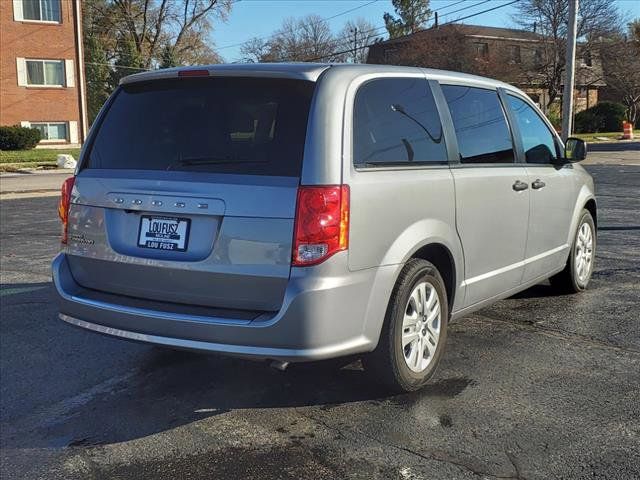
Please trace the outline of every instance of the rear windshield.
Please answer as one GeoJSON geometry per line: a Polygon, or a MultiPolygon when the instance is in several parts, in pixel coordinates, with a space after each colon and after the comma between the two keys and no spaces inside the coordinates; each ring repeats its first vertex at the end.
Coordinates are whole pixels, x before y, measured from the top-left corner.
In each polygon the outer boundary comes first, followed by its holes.
{"type": "Polygon", "coordinates": [[[226,77],[222,78],[187,78],[155,81],[126,85],[120,88],[100,125],[88,156],[87,168],[194,171],[220,173],[284,176],[300,176],[308,116],[315,83],[301,80],[226,77]]]}

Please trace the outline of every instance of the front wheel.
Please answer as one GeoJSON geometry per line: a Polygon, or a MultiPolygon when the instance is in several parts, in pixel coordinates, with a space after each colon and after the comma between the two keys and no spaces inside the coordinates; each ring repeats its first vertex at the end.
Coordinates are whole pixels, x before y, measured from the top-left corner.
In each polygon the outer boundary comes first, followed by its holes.
{"type": "Polygon", "coordinates": [[[587,288],[589,282],[593,271],[594,265],[596,246],[596,231],[594,222],[591,213],[585,209],[582,212],[571,248],[565,269],[556,275],[550,278],[551,285],[560,292],[575,293],[583,291],[587,288]]]}
{"type": "Polygon", "coordinates": [[[394,288],[387,311],[379,342],[376,350],[363,359],[365,369],[379,381],[395,391],[414,391],[424,386],[433,375],[443,353],[447,335],[448,315],[448,307],[446,290],[441,276],[433,264],[421,259],[411,259],[404,267],[394,288]]]}

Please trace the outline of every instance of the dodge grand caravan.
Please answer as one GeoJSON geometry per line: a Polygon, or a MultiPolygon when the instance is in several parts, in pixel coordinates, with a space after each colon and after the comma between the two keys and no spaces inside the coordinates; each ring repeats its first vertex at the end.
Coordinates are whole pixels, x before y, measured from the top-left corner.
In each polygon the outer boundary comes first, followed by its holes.
{"type": "Polygon", "coordinates": [[[510,85],[479,77],[425,69],[366,65],[258,64],[168,69],[126,77],[99,114],[84,147],[75,175],[64,183],[59,211],[63,224],[63,250],[53,261],[53,276],[60,302],[60,318],[70,324],[111,336],[167,346],[284,362],[316,360],[358,354],[374,377],[398,390],[416,390],[431,377],[444,351],[448,322],[549,278],[556,288],[577,293],[587,287],[593,268],[596,242],[596,206],[592,179],[577,162],[585,157],[585,143],[573,138],[564,145],[546,119],[526,95],[510,85]]]}

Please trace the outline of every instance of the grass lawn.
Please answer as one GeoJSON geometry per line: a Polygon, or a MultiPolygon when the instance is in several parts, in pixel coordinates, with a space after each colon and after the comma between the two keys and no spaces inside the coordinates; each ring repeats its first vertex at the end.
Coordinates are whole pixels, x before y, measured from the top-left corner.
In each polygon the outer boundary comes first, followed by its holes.
{"type": "MultiPolygon", "coordinates": [[[[618,132],[610,132],[596,133],[576,134],[571,135],[576,137],[588,142],[593,142],[616,141],[622,137],[622,131],[618,132]],[[601,138],[605,138],[608,140],[601,140],[601,138]]],[[[640,130],[635,129],[634,132],[634,138],[640,138],[640,130]]]]}
{"type": "Polygon", "coordinates": [[[31,149],[33,150],[15,151],[0,151],[0,164],[11,164],[32,163],[36,164],[40,163],[47,164],[55,163],[58,154],[70,154],[77,160],[81,149],[31,149]]]}

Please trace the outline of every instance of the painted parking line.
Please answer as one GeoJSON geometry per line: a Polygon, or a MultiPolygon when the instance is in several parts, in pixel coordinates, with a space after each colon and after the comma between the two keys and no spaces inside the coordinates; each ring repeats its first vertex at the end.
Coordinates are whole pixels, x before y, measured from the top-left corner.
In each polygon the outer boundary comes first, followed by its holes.
{"type": "Polygon", "coordinates": [[[58,188],[57,190],[34,191],[28,192],[18,192],[4,193],[0,193],[0,200],[9,200],[29,198],[60,196],[60,192],[58,188]]]}

